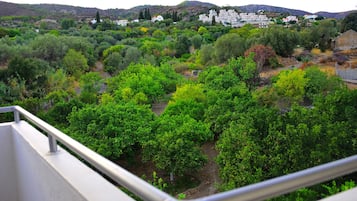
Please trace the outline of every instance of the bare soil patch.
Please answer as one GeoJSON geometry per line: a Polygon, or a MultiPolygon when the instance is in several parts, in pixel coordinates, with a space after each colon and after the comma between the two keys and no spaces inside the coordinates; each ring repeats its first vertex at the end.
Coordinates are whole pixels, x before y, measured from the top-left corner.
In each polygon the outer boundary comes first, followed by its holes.
{"type": "Polygon", "coordinates": [[[219,169],[217,164],[215,161],[216,156],[218,155],[218,151],[215,148],[215,142],[208,142],[202,146],[202,150],[204,154],[208,156],[208,161],[204,167],[197,173],[197,177],[200,182],[201,182],[200,185],[194,188],[189,189],[182,193],[186,194],[186,199],[191,199],[198,198],[214,194],[218,192],[217,186],[221,181],[219,177],[219,169]]]}

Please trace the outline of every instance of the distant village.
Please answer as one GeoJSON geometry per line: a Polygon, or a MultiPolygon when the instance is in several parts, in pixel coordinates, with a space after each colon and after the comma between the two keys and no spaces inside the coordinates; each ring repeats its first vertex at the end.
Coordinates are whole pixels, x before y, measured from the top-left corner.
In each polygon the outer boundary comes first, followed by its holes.
{"type": "MultiPolygon", "coordinates": [[[[241,27],[247,24],[251,24],[256,26],[260,28],[267,28],[270,24],[274,24],[275,20],[268,17],[264,14],[264,10],[259,10],[255,13],[248,13],[242,12],[240,13],[233,9],[225,10],[227,9],[222,9],[218,11],[211,9],[208,14],[200,14],[198,17],[198,21],[211,24],[215,23],[219,23],[225,26],[235,27],[241,27]]],[[[125,19],[115,20],[112,22],[120,26],[126,26],[130,23],[136,23],[140,21],[139,19],[135,19],[130,21],[125,19]]],[[[295,24],[299,22],[298,16],[287,16],[281,20],[286,24],[295,24]]],[[[151,18],[151,22],[155,23],[156,22],[160,22],[166,19],[161,15],[156,15],[151,18]]],[[[315,21],[318,17],[317,15],[303,15],[303,19],[311,22],[315,21]]],[[[95,19],[94,19],[89,22],[93,24],[97,23],[95,19]]]]}

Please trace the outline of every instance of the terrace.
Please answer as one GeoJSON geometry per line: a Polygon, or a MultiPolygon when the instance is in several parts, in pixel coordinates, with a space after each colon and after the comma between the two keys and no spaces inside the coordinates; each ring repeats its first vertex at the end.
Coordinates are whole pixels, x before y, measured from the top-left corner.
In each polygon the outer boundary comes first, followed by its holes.
{"type": "MultiPolygon", "coordinates": [[[[104,178],[103,175],[127,189],[144,200],[155,201],[172,201],[177,199],[163,192],[110,161],[99,155],[27,111],[18,106],[0,107],[0,113],[14,113],[14,122],[0,123],[0,200],[18,201],[29,200],[51,200],[55,201],[66,200],[134,200],[115,185],[104,178]],[[89,166],[94,167],[97,171],[92,170],[89,166]],[[56,143],[61,142],[61,147],[56,143]]],[[[197,201],[236,200],[263,200],[287,193],[302,188],[330,180],[334,178],[352,173],[357,171],[357,155],[287,175],[233,190],[197,199],[197,201]]],[[[357,187],[328,198],[324,201],[343,200],[355,200],[357,193],[357,187]]]]}

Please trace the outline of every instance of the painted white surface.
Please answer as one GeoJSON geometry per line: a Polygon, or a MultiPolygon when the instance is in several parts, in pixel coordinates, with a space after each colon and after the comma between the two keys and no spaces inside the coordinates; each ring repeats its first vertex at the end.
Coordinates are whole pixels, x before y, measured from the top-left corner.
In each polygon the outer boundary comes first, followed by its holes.
{"type": "Polygon", "coordinates": [[[18,124],[14,123],[5,125],[0,123],[0,158],[5,160],[7,165],[4,165],[2,159],[0,164],[0,200],[39,201],[67,201],[96,200],[100,201],[123,200],[133,200],[98,174],[85,165],[66,151],[59,147],[59,152],[55,154],[49,154],[48,140],[45,136],[26,122],[22,121],[18,124]]]}
{"type": "Polygon", "coordinates": [[[15,160],[14,149],[12,141],[11,128],[11,123],[2,123],[0,126],[0,200],[9,201],[18,201],[17,183],[16,164],[15,160]]]}

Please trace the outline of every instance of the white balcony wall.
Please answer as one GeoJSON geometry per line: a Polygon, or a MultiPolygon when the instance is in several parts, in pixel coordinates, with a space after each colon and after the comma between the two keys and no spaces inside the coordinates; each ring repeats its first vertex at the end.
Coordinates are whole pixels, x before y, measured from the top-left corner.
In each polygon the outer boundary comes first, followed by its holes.
{"type": "Polygon", "coordinates": [[[23,201],[67,201],[96,200],[100,201],[111,200],[133,200],[102,177],[64,150],[60,148],[58,153],[53,154],[49,153],[48,138],[26,122],[22,121],[19,123],[11,123],[0,124],[0,200],[23,201]]]}

